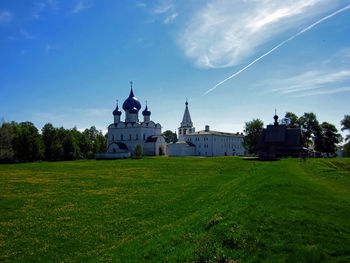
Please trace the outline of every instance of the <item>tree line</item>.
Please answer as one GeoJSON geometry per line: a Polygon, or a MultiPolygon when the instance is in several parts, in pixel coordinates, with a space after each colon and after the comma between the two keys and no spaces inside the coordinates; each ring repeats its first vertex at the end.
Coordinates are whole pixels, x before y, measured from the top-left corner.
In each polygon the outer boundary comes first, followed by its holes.
{"type": "MultiPolygon", "coordinates": [[[[295,114],[291,112],[287,112],[284,117],[279,123],[284,124],[289,128],[301,128],[301,136],[302,146],[309,149],[311,146],[316,152],[324,153],[328,156],[335,156],[337,148],[337,144],[341,143],[343,139],[334,125],[327,122],[319,123],[315,114],[313,113],[306,113],[299,117],[295,114]]],[[[259,119],[253,119],[253,120],[245,123],[245,129],[244,131],[246,135],[243,141],[243,146],[247,149],[250,154],[258,154],[258,146],[264,123],[259,119]]],[[[343,120],[341,121],[342,131],[346,130],[350,131],[350,115],[345,115],[343,120]]],[[[344,147],[343,154],[345,156],[350,156],[350,136],[345,137],[347,142],[344,147]]]]}
{"type": "Polygon", "coordinates": [[[26,162],[43,160],[50,161],[73,160],[84,158],[93,158],[95,153],[105,152],[106,148],[106,137],[94,126],[81,132],[75,127],[73,129],[55,128],[52,124],[48,123],[43,126],[40,133],[33,123],[29,122],[25,122],[17,123],[13,121],[11,122],[2,122],[0,129],[0,162],[4,162],[8,163],[15,162],[26,162]]]}

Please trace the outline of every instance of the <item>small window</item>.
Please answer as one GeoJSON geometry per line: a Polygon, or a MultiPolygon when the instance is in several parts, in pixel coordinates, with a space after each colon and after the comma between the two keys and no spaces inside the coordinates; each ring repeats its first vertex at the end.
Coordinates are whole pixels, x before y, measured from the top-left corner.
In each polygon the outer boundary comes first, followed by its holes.
{"type": "Polygon", "coordinates": [[[146,135],[144,133],[143,135],[143,140],[147,139],[146,138],[146,135]]]}
{"type": "Polygon", "coordinates": [[[136,134],[136,140],[138,140],[138,134],[136,134]]]}
{"type": "Polygon", "coordinates": [[[123,134],[121,134],[121,140],[123,140],[123,134]]]}
{"type": "Polygon", "coordinates": [[[132,140],[132,137],[130,133],[129,136],[129,140],[132,140]]]}

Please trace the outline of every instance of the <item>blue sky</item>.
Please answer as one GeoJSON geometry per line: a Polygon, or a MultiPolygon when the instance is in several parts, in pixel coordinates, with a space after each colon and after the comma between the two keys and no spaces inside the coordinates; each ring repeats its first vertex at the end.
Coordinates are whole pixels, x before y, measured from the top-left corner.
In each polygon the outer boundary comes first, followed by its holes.
{"type": "Polygon", "coordinates": [[[300,116],[305,112],[315,112],[320,122],[328,121],[340,128],[340,120],[350,112],[350,9],[344,10],[303,33],[266,56],[240,74],[230,79],[206,95],[205,92],[287,39],[319,20],[349,5],[349,1],[339,0],[183,0],[143,1],[119,0],[33,0],[24,1],[0,0],[0,117],[8,121],[32,121],[39,129],[48,121],[55,126],[84,129],[93,125],[104,131],[113,119],[112,112],[118,99],[121,105],[130,92],[130,80],[134,81],[134,92],[144,108],[146,99],[152,113],[151,119],[162,124],[164,130],[174,130],[180,125],[187,96],[192,120],[197,130],[202,130],[207,123],[214,130],[233,132],[243,131],[244,123],[258,117],[266,124],[272,123],[275,107],[280,118],[289,110],[300,116]]]}

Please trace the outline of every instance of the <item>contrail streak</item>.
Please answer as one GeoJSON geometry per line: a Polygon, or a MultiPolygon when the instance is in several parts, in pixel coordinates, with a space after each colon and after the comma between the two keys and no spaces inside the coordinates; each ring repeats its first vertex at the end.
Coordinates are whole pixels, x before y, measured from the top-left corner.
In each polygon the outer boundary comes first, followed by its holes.
{"type": "Polygon", "coordinates": [[[322,22],[336,15],[345,11],[350,8],[350,5],[348,5],[338,10],[327,16],[322,18],[309,26],[303,29],[294,35],[287,39],[281,42],[281,43],[274,47],[269,51],[265,53],[250,63],[249,64],[225,79],[218,83],[213,87],[207,90],[203,95],[206,95],[214,90],[219,86],[222,84],[238,75],[263,58],[293,39],[311,29],[322,22]]]}

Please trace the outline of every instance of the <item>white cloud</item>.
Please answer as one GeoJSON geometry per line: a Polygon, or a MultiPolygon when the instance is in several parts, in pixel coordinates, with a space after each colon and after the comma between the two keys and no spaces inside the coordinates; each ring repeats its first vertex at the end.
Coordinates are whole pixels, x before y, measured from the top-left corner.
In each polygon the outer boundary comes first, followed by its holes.
{"type": "Polygon", "coordinates": [[[329,86],[333,86],[336,84],[343,83],[350,80],[350,70],[341,70],[333,72],[326,72],[321,70],[315,71],[309,71],[297,76],[283,80],[278,81],[279,85],[283,88],[276,88],[271,91],[276,92],[283,94],[287,94],[303,92],[303,91],[319,89],[329,86]]]}
{"type": "Polygon", "coordinates": [[[294,96],[296,97],[301,97],[312,96],[319,95],[332,94],[346,92],[350,92],[350,87],[344,87],[340,88],[336,88],[334,89],[322,90],[314,91],[294,96]]]}
{"type": "Polygon", "coordinates": [[[20,35],[21,36],[25,39],[31,40],[35,39],[34,35],[23,29],[20,29],[19,33],[20,35]]]}
{"type": "Polygon", "coordinates": [[[91,0],[79,0],[71,12],[73,14],[75,14],[80,13],[80,12],[92,7],[93,5],[93,1],[91,0]]]}
{"type": "Polygon", "coordinates": [[[174,9],[174,6],[172,2],[168,1],[162,1],[158,6],[156,6],[155,10],[154,8],[154,13],[159,14],[163,14],[174,9]]]}
{"type": "Polygon", "coordinates": [[[7,11],[0,11],[0,24],[4,24],[10,22],[12,20],[13,16],[13,14],[11,12],[7,11]]]}
{"type": "Polygon", "coordinates": [[[163,22],[164,24],[168,24],[174,21],[178,14],[175,10],[175,6],[172,1],[168,0],[170,1],[159,1],[155,8],[153,9],[153,13],[158,16],[160,16],[163,18],[163,22]]]}
{"type": "Polygon", "coordinates": [[[178,15],[178,13],[172,13],[171,15],[164,19],[164,23],[167,24],[171,23],[178,15]]]}
{"type": "Polygon", "coordinates": [[[137,7],[143,8],[147,6],[146,3],[142,2],[140,2],[136,4],[136,8],[137,7]]]}
{"type": "Polygon", "coordinates": [[[34,35],[25,30],[26,29],[21,28],[18,32],[19,33],[14,34],[9,36],[8,39],[12,41],[25,40],[34,40],[37,38],[34,35]]]}
{"type": "Polygon", "coordinates": [[[204,7],[197,9],[191,20],[181,34],[179,42],[185,53],[198,67],[209,68],[219,68],[232,66],[240,63],[257,52],[260,47],[268,42],[277,38],[281,34],[290,30],[295,30],[300,26],[308,23],[318,15],[331,10],[337,6],[338,0],[286,0],[282,1],[270,0],[242,0],[238,1],[224,0],[210,0],[204,7]]]}
{"type": "Polygon", "coordinates": [[[49,9],[51,9],[51,11],[57,11],[58,9],[58,0],[42,0],[44,1],[40,1],[34,2],[34,7],[32,13],[32,17],[35,19],[40,19],[42,15],[42,13],[49,9]]]}

